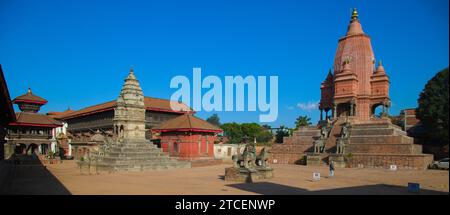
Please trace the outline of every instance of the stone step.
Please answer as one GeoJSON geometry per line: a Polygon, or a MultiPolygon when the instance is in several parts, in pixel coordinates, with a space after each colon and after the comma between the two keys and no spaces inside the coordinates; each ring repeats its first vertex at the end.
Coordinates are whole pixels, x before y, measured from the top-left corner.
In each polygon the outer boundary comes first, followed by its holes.
{"type": "Polygon", "coordinates": [[[395,130],[392,128],[379,128],[375,129],[371,128],[370,129],[364,128],[357,128],[359,129],[352,128],[350,131],[350,133],[352,137],[356,136],[369,135],[393,135],[395,134],[395,130]]]}
{"type": "Polygon", "coordinates": [[[390,128],[393,126],[390,124],[382,123],[384,124],[354,124],[353,123],[352,128],[356,129],[361,128],[371,129],[372,128],[390,128]]]}
{"type": "Polygon", "coordinates": [[[350,143],[353,144],[375,144],[379,143],[384,144],[397,144],[406,143],[413,144],[413,138],[406,136],[399,135],[397,136],[377,135],[370,135],[352,136],[351,134],[350,139],[350,143]]]}
{"type": "Polygon", "coordinates": [[[179,162],[175,163],[155,164],[119,164],[111,166],[112,165],[104,165],[100,164],[96,167],[100,170],[105,169],[103,170],[124,171],[134,171],[155,170],[162,170],[178,168],[189,168],[191,167],[190,163],[186,162],[179,162]]]}
{"type": "Polygon", "coordinates": [[[118,162],[125,161],[123,162],[134,161],[172,161],[172,159],[170,157],[166,156],[162,156],[160,157],[105,157],[101,158],[102,161],[109,162],[118,162]]]}
{"type": "Polygon", "coordinates": [[[347,152],[356,153],[373,153],[394,154],[416,154],[421,153],[421,146],[419,145],[407,144],[350,144],[346,146],[346,150],[347,152]]]}
{"type": "Polygon", "coordinates": [[[312,144],[308,145],[286,145],[282,144],[284,145],[273,145],[269,152],[272,153],[303,153],[313,151],[313,146],[312,144]]]}
{"type": "Polygon", "coordinates": [[[112,152],[160,152],[163,150],[156,148],[150,148],[152,149],[148,148],[146,149],[136,148],[110,148],[109,151],[112,152]]]}
{"type": "Polygon", "coordinates": [[[114,156],[149,156],[157,156],[164,155],[165,153],[161,151],[147,151],[131,152],[127,152],[113,151],[109,151],[105,153],[105,155],[114,156]]]}

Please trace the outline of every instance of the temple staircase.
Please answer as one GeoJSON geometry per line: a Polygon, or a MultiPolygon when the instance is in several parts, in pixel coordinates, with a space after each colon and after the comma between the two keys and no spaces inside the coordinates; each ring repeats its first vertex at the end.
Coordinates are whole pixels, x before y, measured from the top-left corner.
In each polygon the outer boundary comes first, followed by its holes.
{"type": "Polygon", "coordinates": [[[284,164],[304,164],[303,158],[307,152],[313,152],[313,142],[320,137],[320,129],[316,126],[304,126],[293,132],[292,136],[286,137],[285,136],[282,144],[274,144],[270,150],[270,156],[269,161],[273,163],[284,164]]]}
{"type": "Polygon", "coordinates": [[[397,165],[398,168],[409,169],[426,169],[433,160],[433,156],[429,154],[423,154],[421,145],[414,144],[414,139],[410,137],[399,127],[390,123],[367,123],[365,124],[355,124],[350,127],[350,134],[349,143],[345,148],[346,154],[351,154],[350,165],[358,167],[380,167],[389,168],[390,165],[397,165]]]}

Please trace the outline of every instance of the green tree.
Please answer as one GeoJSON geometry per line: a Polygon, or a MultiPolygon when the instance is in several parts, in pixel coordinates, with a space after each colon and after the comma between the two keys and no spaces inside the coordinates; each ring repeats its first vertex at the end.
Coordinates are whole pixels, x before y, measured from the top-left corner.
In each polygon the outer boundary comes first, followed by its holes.
{"type": "Polygon", "coordinates": [[[257,136],[257,135],[262,129],[260,125],[256,123],[243,123],[239,126],[241,126],[241,131],[242,129],[243,135],[249,136],[247,137],[250,138],[249,141],[253,141],[253,138],[257,136]]]}
{"type": "Polygon", "coordinates": [[[269,131],[271,130],[262,129],[257,135],[256,138],[258,143],[271,143],[273,138],[273,134],[269,131]]]}
{"type": "Polygon", "coordinates": [[[446,68],[435,75],[432,79],[428,81],[420,95],[418,101],[419,105],[416,111],[417,115],[427,132],[430,138],[437,140],[437,144],[448,144],[449,140],[449,135],[448,131],[449,127],[449,117],[448,113],[449,109],[449,70],[450,69],[446,68]]]}
{"type": "Polygon", "coordinates": [[[224,135],[228,137],[229,142],[232,143],[236,144],[241,142],[242,140],[243,133],[241,129],[241,127],[238,123],[234,123],[234,122],[232,123],[225,123],[220,126],[223,131],[224,131],[224,135]]]}
{"type": "Polygon", "coordinates": [[[308,126],[312,124],[311,122],[311,118],[310,118],[307,116],[299,116],[296,120],[295,125],[296,125],[295,129],[296,131],[299,127],[304,126],[308,126]]]}
{"type": "Polygon", "coordinates": [[[277,131],[275,137],[276,138],[275,141],[277,143],[283,143],[283,138],[287,136],[289,136],[289,129],[283,125],[281,125],[279,129],[277,131]]]}
{"type": "Polygon", "coordinates": [[[210,123],[219,127],[220,127],[221,123],[220,124],[220,119],[217,114],[214,114],[208,118],[207,119],[206,121],[210,123]]]}

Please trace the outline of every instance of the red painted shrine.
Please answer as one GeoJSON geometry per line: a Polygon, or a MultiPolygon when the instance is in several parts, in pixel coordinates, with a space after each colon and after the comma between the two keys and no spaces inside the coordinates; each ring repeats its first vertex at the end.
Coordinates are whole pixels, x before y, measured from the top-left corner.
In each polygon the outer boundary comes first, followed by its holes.
{"type": "Polygon", "coordinates": [[[190,113],[187,113],[167,121],[152,129],[152,132],[160,132],[161,147],[164,152],[168,152],[170,156],[174,156],[180,159],[192,160],[204,158],[213,159],[214,157],[214,142],[218,139],[216,134],[222,132],[221,129],[201,119],[194,116],[190,113]]]}

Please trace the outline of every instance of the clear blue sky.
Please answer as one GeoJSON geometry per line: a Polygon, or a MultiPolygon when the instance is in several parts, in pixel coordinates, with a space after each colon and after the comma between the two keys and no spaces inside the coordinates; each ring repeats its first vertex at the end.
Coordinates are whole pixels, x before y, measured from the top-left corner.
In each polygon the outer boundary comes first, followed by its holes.
{"type": "MultiPolygon", "coordinates": [[[[333,62],[338,39],[345,34],[352,7],[358,8],[364,31],[370,35],[376,58],[381,60],[391,79],[391,98],[394,104],[391,113],[398,114],[400,109],[416,106],[418,95],[427,81],[438,71],[448,66],[449,52],[449,0],[420,0],[402,1],[368,0],[338,1],[334,0],[298,1],[152,1],[49,1],[0,0],[0,59],[12,98],[25,93],[29,86],[38,95],[50,101],[43,107],[42,112],[64,110],[68,107],[78,109],[91,105],[116,99],[131,64],[135,66],[135,72],[147,96],[167,98],[175,91],[169,88],[170,79],[176,75],[192,76],[192,67],[202,67],[203,75],[279,75],[279,118],[272,126],[283,124],[292,127],[297,115],[309,115],[315,123],[319,115],[318,110],[303,110],[298,107],[298,103],[318,102],[320,98],[320,84],[333,62]]],[[[259,113],[232,113],[219,113],[222,122],[246,122],[257,121],[259,113]]],[[[213,113],[199,112],[200,117],[205,118],[213,113]]]]}

